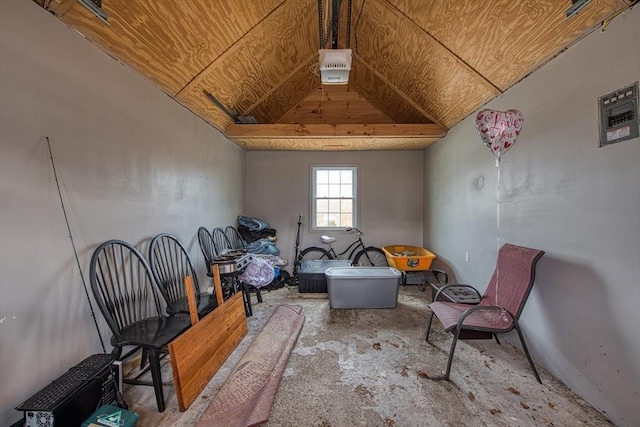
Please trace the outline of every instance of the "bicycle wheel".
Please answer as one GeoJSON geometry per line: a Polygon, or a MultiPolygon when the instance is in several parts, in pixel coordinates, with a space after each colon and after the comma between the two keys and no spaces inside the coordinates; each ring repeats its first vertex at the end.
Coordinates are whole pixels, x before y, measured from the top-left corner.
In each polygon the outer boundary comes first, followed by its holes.
{"type": "Polygon", "coordinates": [[[381,249],[376,247],[370,246],[361,251],[355,256],[354,261],[354,266],[371,266],[384,267],[388,266],[388,262],[384,253],[381,249]]]}
{"type": "Polygon", "coordinates": [[[297,262],[297,266],[299,270],[301,264],[303,260],[330,260],[334,257],[326,250],[322,248],[318,247],[308,247],[301,252],[298,257],[297,262]]]}

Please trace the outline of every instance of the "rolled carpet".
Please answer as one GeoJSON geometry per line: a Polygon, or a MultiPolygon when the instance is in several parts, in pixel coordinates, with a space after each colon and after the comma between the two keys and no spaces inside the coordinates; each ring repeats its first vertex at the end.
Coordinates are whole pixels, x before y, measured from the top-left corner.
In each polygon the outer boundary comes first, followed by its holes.
{"type": "Polygon", "coordinates": [[[300,314],[301,306],[279,305],[247,350],[198,421],[195,427],[243,427],[256,426],[266,423],[286,364],[306,318],[300,314]]]}

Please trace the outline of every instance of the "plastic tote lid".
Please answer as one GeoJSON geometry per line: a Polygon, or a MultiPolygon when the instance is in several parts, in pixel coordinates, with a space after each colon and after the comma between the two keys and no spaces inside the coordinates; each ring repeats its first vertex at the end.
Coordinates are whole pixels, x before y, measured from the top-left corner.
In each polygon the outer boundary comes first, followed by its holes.
{"type": "Polygon", "coordinates": [[[373,278],[401,278],[401,272],[395,268],[387,267],[332,267],[326,270],[325,275],[332,278],[358,279],[373,278]]]}

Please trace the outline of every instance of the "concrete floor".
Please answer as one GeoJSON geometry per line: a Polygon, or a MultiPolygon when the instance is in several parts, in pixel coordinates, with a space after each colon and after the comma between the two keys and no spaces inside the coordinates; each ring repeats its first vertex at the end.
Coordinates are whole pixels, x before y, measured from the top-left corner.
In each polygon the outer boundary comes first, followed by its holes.
{"type": "Polygon", "coordinates": [[[450,381],[433,379],[443,374],[452,335],[444,333],[440,324],[435,321],[429,344],[424,341],[430,291],[420,292],[417,286],[401,287],[397,308],[384,310],[330,310],[326,294],[300,294],[294,286],[263,293],[264,303],[254,305],[254,316],[248,319],[248,335],[188,410],[180,414],[171,380],[171,368],[167,359],[163,370],[167,408],[163,414],[157,412],[152,387],[127,386],[124,394],[132,409],[140,415],[138,427],[192,427],[277,305],[284,303],[301,305],[306,320],[283,376],[267,426],[320,426],[324,427],[363,426],[601,426],[612,425],[606,418],[538,366],[544,384],[537,384],[523,353],[507,343],[498,346],[494,341],[467,341],[458,343],[450,381]]]}

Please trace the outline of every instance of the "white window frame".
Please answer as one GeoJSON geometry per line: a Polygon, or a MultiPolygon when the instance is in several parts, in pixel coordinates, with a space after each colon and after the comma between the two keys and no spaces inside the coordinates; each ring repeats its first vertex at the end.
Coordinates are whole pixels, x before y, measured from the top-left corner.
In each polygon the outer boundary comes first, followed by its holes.
{"type": "Polygon", "coordinates": [[[357,227],[358,221],[358,200],[357,196],[358,180],[358,169],[357,165],[312,165],[310,173],[311,177],[310,181],[311,185],[310,210],[311,213],[309,222],[311,226],[311,231],[332,230],[343,230],[350,226],[325,227],[317,226],[317,205],[316,200],[318,199],[317,194],[317,185],[316,181],[317,177],[317,171],[334,170],[348,170],[352,172],[352,197],[350,198],[352,201],[352,223],[350,227],[357,227]]]}

